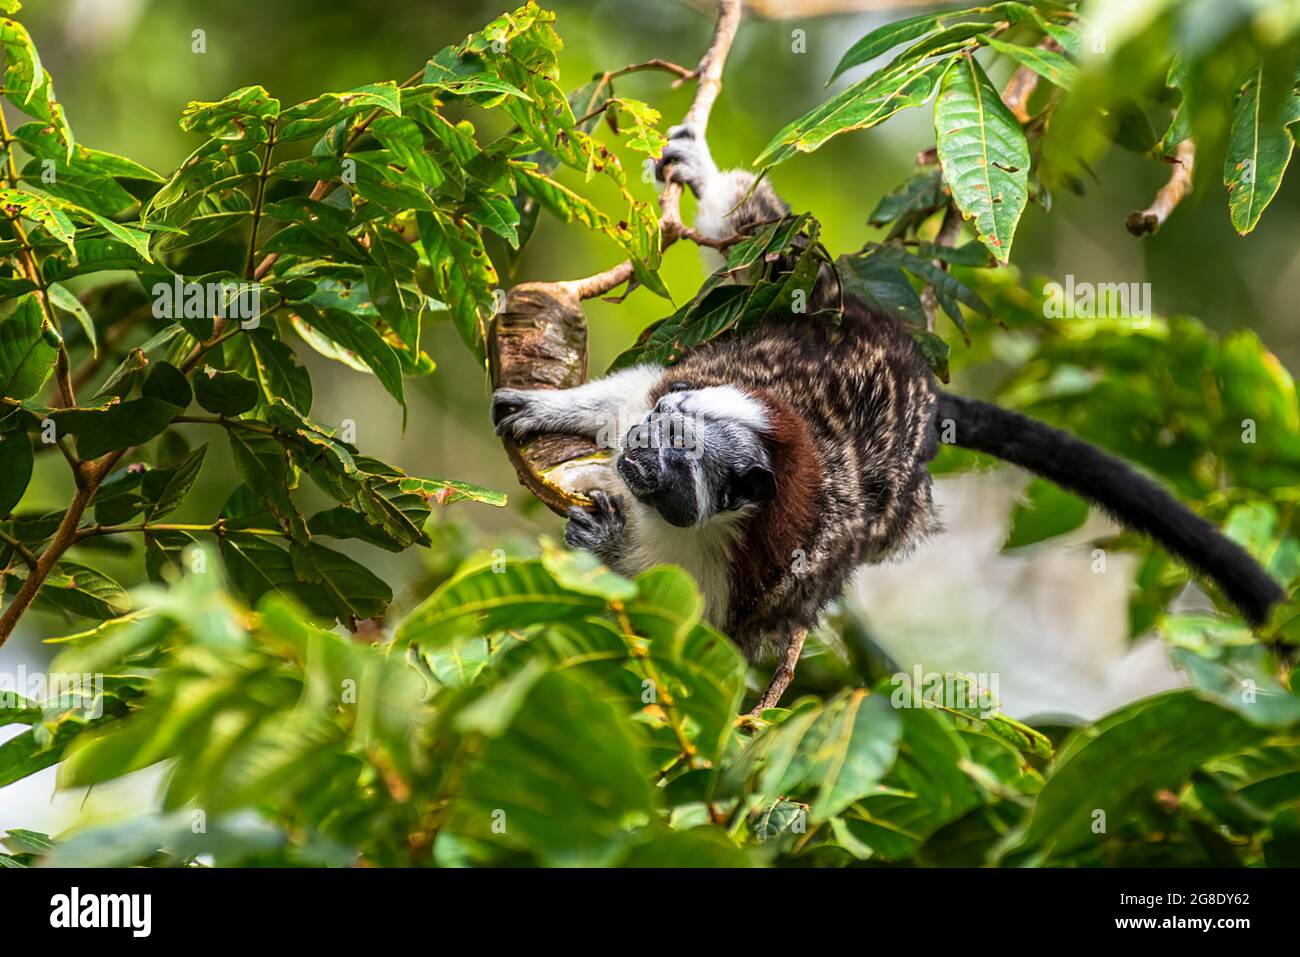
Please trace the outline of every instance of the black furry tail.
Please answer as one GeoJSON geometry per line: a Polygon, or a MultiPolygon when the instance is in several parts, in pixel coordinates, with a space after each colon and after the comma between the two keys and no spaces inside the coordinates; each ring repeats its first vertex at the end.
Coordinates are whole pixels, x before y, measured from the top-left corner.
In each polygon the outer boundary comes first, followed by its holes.
{"type": "Polygon", "coordinates": [[[1253,626],[1265,622],[1272,606],[1286,598],[1283,589],[1241,548],[1154,483],[1117,458],[1060,430],[991,404],[941,392],[936,417],[937,432],[943,437],[947,419],[953,419],[956,445],[986,453],[1025,468],[1098,505],[1125,526],[1149,536],[1190,567],[1212,579],[1253,626]]]}

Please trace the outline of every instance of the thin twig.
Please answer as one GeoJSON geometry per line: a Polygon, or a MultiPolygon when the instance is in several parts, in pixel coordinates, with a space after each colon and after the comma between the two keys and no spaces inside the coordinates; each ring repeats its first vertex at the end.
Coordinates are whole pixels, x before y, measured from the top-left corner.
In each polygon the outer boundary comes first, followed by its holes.
{"type": "MultiPolygon", "coordinates": [[[[153,534],[172,531],[177,532],[223,534],[227,529],[223,518],[209,524],[165,524],[105,525],[97,524],[79,528],[75,539],[79,542],[89,538],[124,533],[136,533],[153,534]]],[[[284,537],[284,532],[279,530],[256,528],[239,528],[232,530],[244,534],[267,537],[284,537]]]]}
{"type": "MultiPolygon", "coordinates": [[[[723,69],[738,28],[741,16],[741,0],[718,0],[718,17],[711,41],[695,72],[698,77],[695,97],[681,125],[693,128],[698,139],[703,139],[711,110],[721,90],[723,69]]],[[[689,239],[699,244],[722,248],[739,240],[736,236],[721,241],[713,240],[686,226],[680,216],[681,184],[669,179],[660,195],[660,249],[665,249],[679,239],[689,239]]],[[[582,299],[595,298],[630,280],[635,273],[630,259],[595,275],[554,283],[582,299]]]]}
{"type": "Polygon", "coordinates": [[[269,178],[271,158],[275,144],[276,121],[272,120],[269,127],[268,138],[265,146],[261,165],[259,170],[257,187],[252,215],[251,233],[246,261],[245,275],[251,279],[255,271],[255,258],[259,228],[264,206],[267,183],[269,178]]]}
{"type": "Polygon", "coordinates": [[[76,491],[62,520],[48,544],[8,605],[0,615],[0,647],[9,639],[18,621],[30,606],[44,582],[68,548],[75,544],[78,525],[100,484],[124,454],[125,450],[110,453],[97,461],[79,463],[75,470],[78,478],[76,491]]]}
{"type": "Polygon", "coordinates": [[[35,569],[37,562],[37,556],[21,541],[4,530],[0,528],[0,541],[10,546],[21,560],[31,569],[35,569]]]}
{"type": "MultiPolygon", "coordinates": [[[[933,241],[935,246],[952,247],[960,233],[963,220],[962,215],[954,203],[950,201],[947,205],[941,225],[933,241]]],[[[922,292],[921,300],[926,322],[927,331],[934,332],[936,324],[938,307],[938,294],[933,284],[927,284],[922,292]]],[[[939,269],[947,271],[949,264],[937,259],[932,262],[939,269]]]]}
{"type": "Polygon", "coordinates": [[[1125,226],[1132,235],[1140,237],[1156,233],[1181,201],[1192,192],[1195,161],[1195,144],[1190,137],[1176,145],[1174,156],[1168,160],[1173,167],[1169,181],[1158,191],[1152,203],[1148,208],[1130,213],[1125,226]]]}

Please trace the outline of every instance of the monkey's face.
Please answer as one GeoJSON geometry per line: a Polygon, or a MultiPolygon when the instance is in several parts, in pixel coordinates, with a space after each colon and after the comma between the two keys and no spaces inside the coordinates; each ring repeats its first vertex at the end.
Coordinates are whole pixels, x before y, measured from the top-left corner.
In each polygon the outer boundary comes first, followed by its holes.
{"type": "Polygon", "coordinates": [[[617,470],[634,498],[657,511],[667,522],[678,527],[702,525],[721,513],[734,512],[774,497],[775,484],[764,436],[768,423],[762,403],[730,385],[692,390],[684,387],[665,395],[649,413],[625,434],[616,462],[617,470]]]}

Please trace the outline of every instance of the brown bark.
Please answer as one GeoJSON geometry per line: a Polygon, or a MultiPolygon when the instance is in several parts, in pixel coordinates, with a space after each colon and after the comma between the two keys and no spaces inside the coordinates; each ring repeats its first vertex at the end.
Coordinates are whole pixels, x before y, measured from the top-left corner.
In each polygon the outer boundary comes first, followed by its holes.
{"type": "Polygon", "coordinates": [[[1146,209],[1131,213],[1126,222],[1126,227],[1132,235],[1139,237],[1156,233],[1180,202],[1192,192],[1195,160],[1195,143],[1189,138],[1178,144],[1174,156],[1168,161],[1174,166],[1169,180],[1158,192],[1151,205],[1146,209]]]}
{"type": "MultiPolygon", "coordinates": [[[[563,283],[529,283],[514,287],[507,296],[502,311],[494,318],[488,344],[492,388],[561,389],[574,387],[585,381],[587,361],[587,325],[577,295],[563,283]]],[[[577,436],[547,434],[520,443],[510,436],[503,436],[503,446],[523,485],[552,510],[563,515],[570,505],[582,504],[585,500],[566,491],[551,476],[551,471],[570,461],[596,455],[600,451],[591,440],[577,436]]]]}

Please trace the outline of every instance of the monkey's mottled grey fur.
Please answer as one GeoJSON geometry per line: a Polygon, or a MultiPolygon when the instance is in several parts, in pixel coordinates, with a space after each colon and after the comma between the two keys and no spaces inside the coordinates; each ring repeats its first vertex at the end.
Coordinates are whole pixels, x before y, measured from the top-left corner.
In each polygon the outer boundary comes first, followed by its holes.
{"type": "MultiPolygon", "coordinates": [[[[1099,450],[1005,410],[942,393],[904,326],[891,317],[876,314],[835,287],[833,300],[843,305],[839,318],[771,316],[745,337],[714,341],[691,351],[667,369],[641,366],[565,391],[498,390],[492,412],[498,429],[520,436],[545,431],[585,433],[617,447],[616,465],[592,492],[594,508],[572,510],[566,537],[571,546],[590,549],[615,570],[631,575],[662,562],[682,565],[695,576],[706,599],[706,617],[729,634],[752,661],[770,646],[781,656],[797,631],[810,628],[859,565],[899,557],[937,528],[928,463],[935,455],[940,424],[954,432],[950,440],[1020,463],[1089,498],[1123,521],[1152,535],[1178,556],[1216,580],[1253,623],[1262,619],[1283,593],[1249,556],[1151,482],[1099,450]]],[[[672,131],[658,171],[689,186],[699,199],[696,230],[719,239],[789,213],[786,204],[748,171],[719,172],[702,140],[680,127],[672,131]]],[[[831,300],[824,274],[808,299],[814,308],[831,300]]]]}

